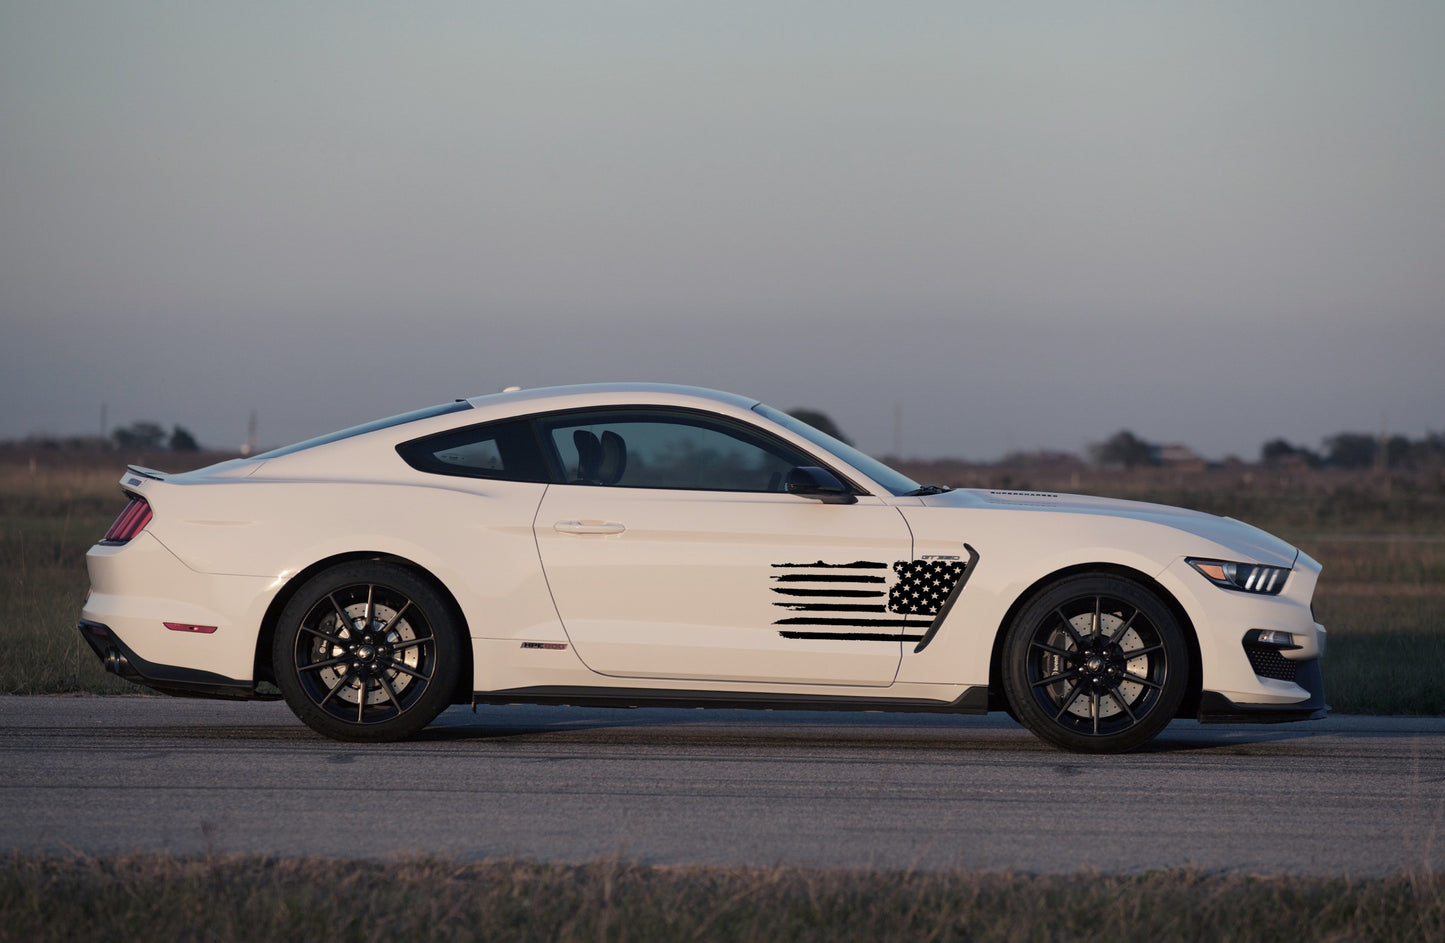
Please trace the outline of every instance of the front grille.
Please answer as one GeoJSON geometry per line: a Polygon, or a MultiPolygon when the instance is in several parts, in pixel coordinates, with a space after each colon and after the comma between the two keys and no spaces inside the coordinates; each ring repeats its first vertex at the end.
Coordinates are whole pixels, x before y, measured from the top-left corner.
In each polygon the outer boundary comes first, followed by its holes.
{"type": "Polygon", "coordinates": [[[1277,647],[1245,644],[1244,648],[1254,672],[1259,676],[1293,683],[1296,679],[1298,666],[1296,662],[1284,657],[1277,647]]]}

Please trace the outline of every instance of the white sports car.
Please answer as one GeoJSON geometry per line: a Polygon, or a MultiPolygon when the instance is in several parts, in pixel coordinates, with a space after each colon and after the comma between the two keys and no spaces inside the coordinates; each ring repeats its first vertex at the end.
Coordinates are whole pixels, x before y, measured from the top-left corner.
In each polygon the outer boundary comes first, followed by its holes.
{"type": "Polygon", "coordinates": [[[600,383],[466,398],[180,475],[131,467],[120,481],[131,503],[87,557],[92,586],[78,628],[110,671],[169,694],[248,699],[283,696],[304,723],[334,739],[380,742],[414,735],[450,703],[648,705],[1009,713],[1038,736],[1072,750],[1115,753],[1144,745],[1177,716],[1222,722],[1274,722],[1324,716],[1321,660],[1326,635],[1310,610],[1320,565],[1290,545],[1236,520],[1160,505],[1044,493],[956,490],[920,484],[788,415],[742,396],[666,385],[600,383]]]}

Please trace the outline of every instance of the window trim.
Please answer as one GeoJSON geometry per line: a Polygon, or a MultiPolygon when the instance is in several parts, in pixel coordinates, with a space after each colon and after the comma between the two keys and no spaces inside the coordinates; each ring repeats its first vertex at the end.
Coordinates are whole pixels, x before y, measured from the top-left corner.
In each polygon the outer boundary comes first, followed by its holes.
{"type": "Polygon", "coordinates": [[[448,403],[435,405],[364,423],[269,450],[252,457],[257,462],[284,457],[303,451],[380,431],[397,428],[412,423],[436,418],[474,408],[466,399],[461,399],[448,403]]]}
{"type": "Polygon", "coordinates": [[[802,438],[816,448],[820,448],[837,459],[845,462],[893,497],[902,497],[919,494],[920,484],[884,462],[865,453],[848,443],[840,440],[782,411],[760,402],[751,407],[752,412],[802,438]],[[844,450],[840,452],[834,450],[830,443],[844,450]],[[888,473],[881,477],[879,472],[888,473]]]}
{"type": "MultiPolygon", "coordinates": [[[[544,458],[550,467],[553,484],[572,485],[566,479],[564,467],[551,436],[543,427],[551,419],[592,414],[607,416],[630,413],[642,415],[674,415],[699,420],[692,424],[704,428],[712,426],[741,432],[745,436],[775,445],[782,451],[807,457],[815,465],[831,472],[856,496],[870,496],[871,492],[859,485],[852,475],[841,473],[832,461],[823,461],[813,452],[752,423],[722,414],[689,407],[643,404],[621,404],[553,410],[524,417],[531,421],[544,458]]],[[[789,494],[785,491],[778,492],[743,489],[688,488],[614,484],[610,485],[581,485],[577,487],[618,488],[632,490],[687,492],[723,494],[789,494]]]]}

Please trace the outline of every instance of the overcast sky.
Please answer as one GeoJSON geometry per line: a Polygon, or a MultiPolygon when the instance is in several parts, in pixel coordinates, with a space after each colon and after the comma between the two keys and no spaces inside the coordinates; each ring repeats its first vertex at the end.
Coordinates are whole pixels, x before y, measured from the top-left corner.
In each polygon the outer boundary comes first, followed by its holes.
{"type": "Polygon", "coordinates": [[[1013,449],[1081,449],[1121,428],[1208,454],[1254,456],[1269,437],[1310,445],[1343,428],[1419,435],[1445,426],[1445,4],[1429,2],[1053,3],[612,3],[88,2],[0,0],[0,437],[97,432],[104,403],[112,426],[144,419],[185,426],[207,445],[237,447],[256,409],[262,444],[278,444],[465,394],[580,381],[646,379],[705,385],[826,412],[867,451],[891,452],[898,407],[905,455],[994,459],[1013,449]]]}

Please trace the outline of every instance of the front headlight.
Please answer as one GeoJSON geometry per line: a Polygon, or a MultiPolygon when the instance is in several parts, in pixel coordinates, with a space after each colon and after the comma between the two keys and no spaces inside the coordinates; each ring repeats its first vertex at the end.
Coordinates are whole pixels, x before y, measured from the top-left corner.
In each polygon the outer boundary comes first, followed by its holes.
{"type": "Polygon", "coordinates": [[[1204,559],[1187,559],[1188,563],[1209,581],[1222,588],[1264,595],[1276,595],[1283,590],[1290,569],[1282,567],[1204,559]]]}

